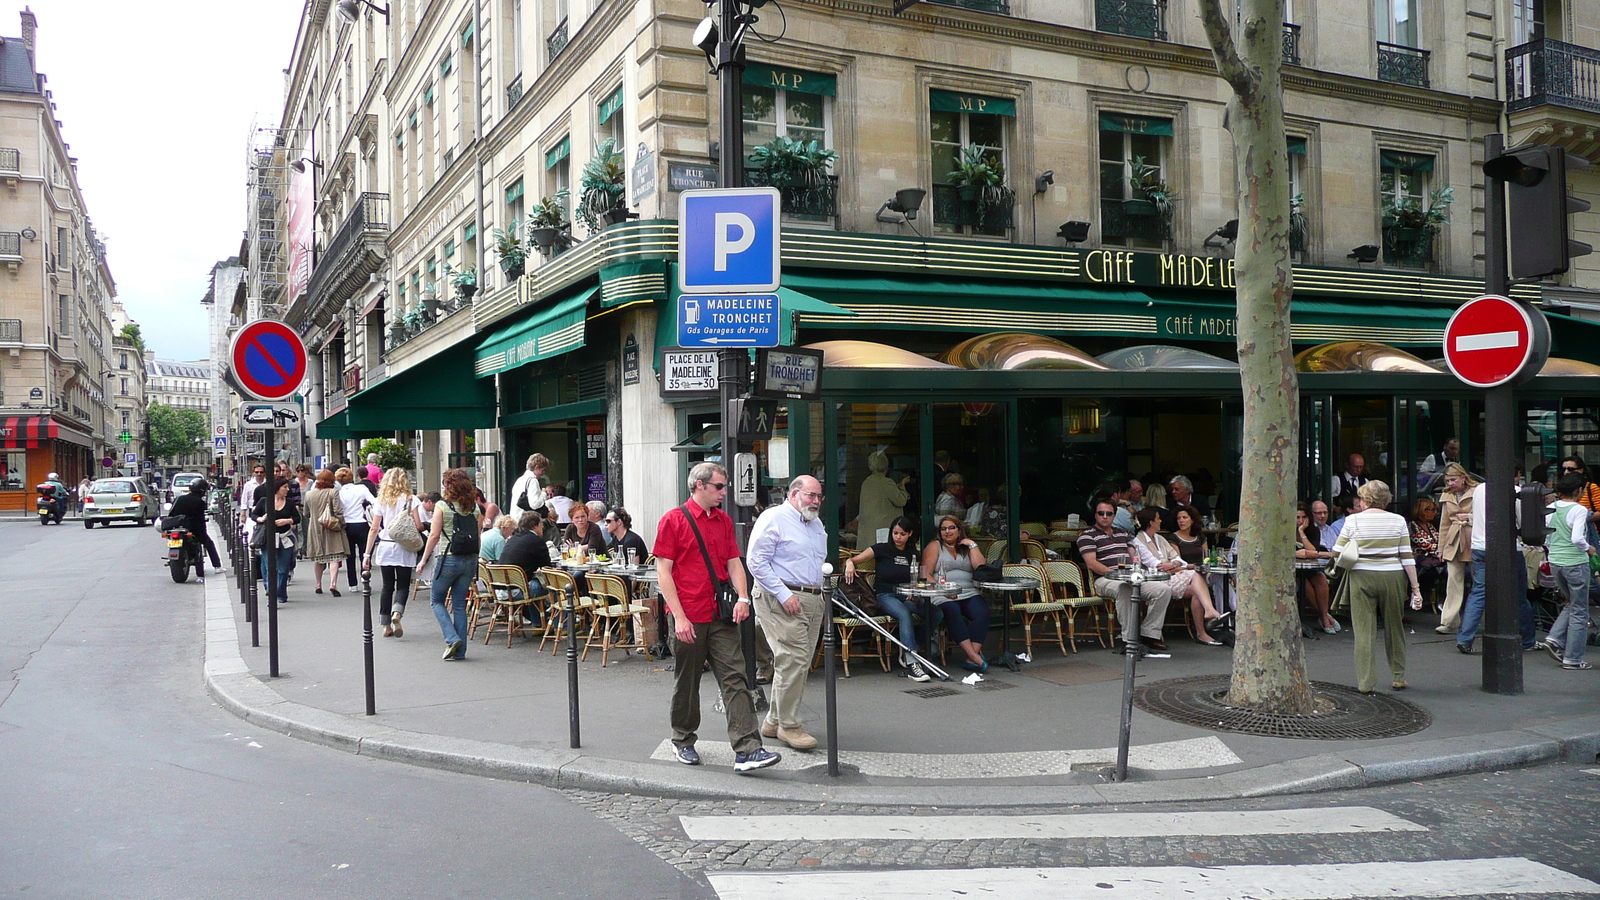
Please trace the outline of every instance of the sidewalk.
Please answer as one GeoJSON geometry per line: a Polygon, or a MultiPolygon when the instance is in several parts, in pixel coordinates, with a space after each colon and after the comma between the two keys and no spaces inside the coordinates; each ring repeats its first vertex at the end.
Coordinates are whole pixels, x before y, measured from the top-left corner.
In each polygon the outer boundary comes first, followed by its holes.
{"type": "MultiPolygon", "coordinates": [[[[1425,616],[1408,636],[1410,689],[1399,695],[1431,713],[1432,726],[1410,736],[1372,741],[1303,741],[1213,732],[1134,711],[1129,782],[1107,783],[1100,771],[1115,759],[1123,659],[1090,643],[1064,660],[1053,644],[1017,674],[995,669],[980,689],[950,681],[954,695],[923,698],[906,692],[928,687],[882,671],[873,659],[852,660],[853,677],[837,682],[841,778],[826,775],[827,752],[797,753],[773,739],[767,745],[785,757],[780,765],[748,776],[734,775],[711,677],[704,679],[700,768],[671,762],[667,712],[672,683],[671,662],[614,654],[603,670],[596,650],[579,665],[582,747],[569,749],[566,655],[518,637],[509,650],[502,635],[485,647],[481,629],[463,664],[442,662],[443,642],[424,595],[407,610],[404,638],[374,636],[377,716],[365,716],[361,595],[340,584],[343,598],[313,594],[311,564],[302,562],[278,616],[281,678],[269,679],[265,605],[259,649],[250,647],[250,629],[232,581],[215,574],[206,585],[206,685],[225,708],[261,727],[360,754],[467,773],[572,788],[662,795],[939,806],[1079,804],[1215,799],[1355,787],[1564,759],[1593,763],[1600,748],[1600,672],[1564,671],[1541,652],[1526,655],[1524,696],[1496,696],[1480,691],[1482,656],[1462,656],[1425,616]]],[[[1139,682],[1228,672],[1230,650],[1202,647],[1171,632],[1173,659],[1141,661],[1139,682]]],[[[1347,631],[1306,643],[1308,668],[1314,680],[1354,684],[1353,639],[1347,631]]],[[[825,743],[825,684],[818,669],[806,688],[807,729],[825,743]]]]}

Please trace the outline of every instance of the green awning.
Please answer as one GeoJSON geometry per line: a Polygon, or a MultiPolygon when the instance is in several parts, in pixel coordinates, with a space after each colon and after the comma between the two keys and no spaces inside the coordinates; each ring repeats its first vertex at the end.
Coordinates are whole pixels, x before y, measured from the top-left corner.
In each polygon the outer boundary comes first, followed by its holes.
{"type": "Polygon", "coordinates": [[[495,427],[496,401],[494,382],[474,377],[472,341],[464,341],[349,398],[345,413],[347,429],[358,434],[378,434],[406,430],[466,430],[495,427]]]}
{"type": "Polygon", "coordinates": [[[780,344],[793,345],[798,317],[808,315],[835,316],[854,318],[856,314],[850,310],[827,302],[788,287],[780,286],[777,292],[781,311],[780,324],[780,344]]]}
{"type": "Polygon", "coordinates": [[[547,170],[553,168],[570,155],[571,144],[570,135],[565,137],[554,147],[547,152],[545,158],[545,166],[547,170]]]}
{"type": "Polygon", "coordinates": [[[346,412],[342,411],[326,417],[317,423],[315,427],[315,437],[324,440],[337,440],[352,439],[357,436],[348,428],[346,412]]]}
{"type": "Polygon", "coordinates": [[[472,22],[468,24],[461,34],[461,38],[463,46],[469,46],[475,33],[475,26],[472,22]]]}
{"type": "Polygon", "coordinates": [[[1101,113],[1099,117],[1099,130],[1124,133],[1164,136],[1174,136],[1172,120],[1133,115],[1113,113],[1101,113]]]}
{"type": "Polygon", "coordinates": [[[1434,167],[1434,157],[1429,155],[1406,153],[1397,151],[1383,150],[1380,154],[1381,166],[1391,168],[1396,168],[1424,172],[1432,172],[1434,167]]]}
{"type": "Polygon", "coordinates": [[[599,104],[598,115],[598,122],[602,125],[606,124],[612,116],[618,112],[623,107],[623,88],[620,84],[613,94],[599,104]]]}
{"type": "Polygon", "coordinates": [[[535,308],[485,336],[477,345],[474,368],[476,376],[481,379],[513,369],[531,362],[565,353],[584,346],[586,308],[589,301],[601,289],[597,286],[590,286],[566,295],[540,302],[535,308]]]}
{"type": "Polygon", "coordinates": [[[835,96],[837,92],[835,75],[801,71],[749,63],[743,71],[742,82],[747,85],[825,96],[835,96]]]}
{"type": "Polygon", "coordinates": [[[506,203],[510,204],[524,196],[525,188],[524,179],[519,178],[509,186],[506,191],[506,203]]]}
{"type": "Polygon", "coordinates": [[[1291,155],[1299,155],[1303,156],[1307,155],[1307,139],[1303,137],[1294,137],[1292,136],[1287,139],[1287,152],[1291,155]]]}
{"type": "Polygon", "coordinates": [[[432,105],[436,99],[436,95],[434,86],[430,84],[426,89],[424,93],[424,102],[428,105],[432,105]]]}
{"type": "Polygon", "coordinates": [[[477,235],[477,225],[475,222],[467,223],[463,230],[462,242],[468,242],[473,240],[477,235]]]}
{"type": "Polygon", "coordinates": [[[931,89],[930,94],[930,108],[935,111],[948,111],[998,115],[1012,117],[1016,116],[1015,101],[1011,99],[961,93],[945,90],[931,89]]]}
{"type": "Polygon", "coordinates": [[[617,263],[602,268],[599,273],[601,292],[601,309],[607,309],[629,303],[667,298],[669,261],[658,259],[634,260],[617,263]]]}
{"type": "Polygon", "coordinates": [[[1552,340],[1550,356],[1577,360],[1600,365],[1600,323],[1564,314],[1545,312],[1550,327],[1552,340]]]}

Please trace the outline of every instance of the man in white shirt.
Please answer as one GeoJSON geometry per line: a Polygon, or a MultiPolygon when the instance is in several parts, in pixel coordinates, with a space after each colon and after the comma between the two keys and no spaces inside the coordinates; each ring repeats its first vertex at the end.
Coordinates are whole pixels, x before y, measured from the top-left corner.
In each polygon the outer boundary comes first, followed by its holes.
{"type": "MultiPolygon", "coordinates": [[[[1469,654],[1473,652],[1472,645],[1484,616],[1486,600],[1486,552],[1487,512],[1485,496],[1488,482],[1475,486],[1472,496],[1471,548],[1473,585],[1462,610],[1461,626],[1456,638],[1456,647],[1460,653],[1469,654]]],[[[1523,650],[1534,649],[1536,632],[1533,612],[1527,596],[1526,571],[1521,551],[1522,545],[1520,539],[1516,539],[1516,554],[1512,562],[1516,575],[1520,633],[1523,650]]],[[[1514,493],[1510,499],[1513,504],[1515,525],[1519,530],[1521,525],[1521,506],[1514,493]]]]}
{"type": "Polygon", "coordinates": [[[565,486],[558,484],[546,486],[545,491],[548,496],[545,505],[556,513],[558,524],[565,525],[571,524],[570,509],[574,501],[565,495],[565,486]]]}
{"type": "Polygon", "coordinates": [[[777,738],[797,750],[812,750],[818,741],[806,732],[799,713],[807,674],[827,610],[821,569],[827,554],[827,533],[818,516],[823,498],[820,481],[804,474],[791,482],[786,502],[769,508],[758,518],[749,540],[748,568],[755,581],[751,600],[774,656],[773,694],[767,716],[761,727],[763,736],[777,738]]]}
{"type": "Polygon", "coordinates": [[[266,482],[264,463],[257,462],[253,468],[253,477],[242,485],[239,499],[240,525],[243,532],[247,538],[250,532],[250,516],[255,500],[256,490],[266,482]]]}
{"type": "Polygon", "coordinates": [[[1351,453],[1347,458],[1345,471],[1333,477],[1330,487],[1329,497],[1332,505],[1345,510],[1356,495],[1357,489],[1369,480],[1364,474],[1365,464],[1364,457],[1358,453],[1351,453]]]}
{"type": "Polygon", "coordinates": [[[1324,550],[1330,550],[1337,541],[1342,525],[1342,519],[1333,523],[1329,523],[1329,509],[1328,504],[1320,500],[1316,500],[1311,503],[1311,509],[1313,524],[1317,527],[1319,539],[1324,550]]]}

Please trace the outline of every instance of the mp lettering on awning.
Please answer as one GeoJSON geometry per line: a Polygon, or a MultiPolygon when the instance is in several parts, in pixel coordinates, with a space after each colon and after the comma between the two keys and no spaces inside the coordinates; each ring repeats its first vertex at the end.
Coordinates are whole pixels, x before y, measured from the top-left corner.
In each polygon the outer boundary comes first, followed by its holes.
{"type": "Polygon", "coordinates": [[[604,125],[622,108],[624,99],[623,88],[620,84],[611,95],[598,106],[598,123],[604,125]]]}
{"type": "Polygon", "coordinates": [[[1099,117],[1099,130],[1124,133],[1173,137],[1172,120],[1133,115],[1102,112],[1099,117]]]}
{"type": "Polygon", "coordinates": [[[1381,165],[1386,168],[1395,168],[1421,172],[1432,172],[1434,168],[1434,157],[1429,155],[1408,153],[1398,151],[1384,150],[1380,152],[1381,165]]]}
{"type": "Polygon", "coordinates": [[[742,81],[745,85],[835,97],[837,88],[835,75],[808,72],[754,64],[748,64],[743,72],[742,81]]]}
{"type": "Polygon", "coordinates": [[[570,135],[565,137],[554,147],[546,153],[545,166],[547,170],[553,168],[570,155],[571,144],[570,135]]]}
{"type": "Polygon", "coordinates": [[[935,111],[958,112],[997,115],[1011,117],[1016,117],[1015,101],[1011,99],[962,93],[935,89],[930,91],[930,108],[935,111]]]}

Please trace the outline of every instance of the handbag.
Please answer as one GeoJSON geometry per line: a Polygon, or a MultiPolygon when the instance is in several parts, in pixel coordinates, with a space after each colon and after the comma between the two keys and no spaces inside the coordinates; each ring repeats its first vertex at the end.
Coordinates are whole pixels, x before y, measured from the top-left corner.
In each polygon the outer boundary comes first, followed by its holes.
{"type": "Polygon", "coordinates": [[[272,527],[265,522],[255,522],[249,541],[250,548],[256,550],[265,549],[269,543],[272,527]]]}
{"type": "Polygon", "coordinates": [[[419,552],[424,547],[425,543],[416,525],[412,509],[408,502],[392,522],[386,524],[386,531],[389,539],[404,549],[411,552],[419,552]]]}
{"type": "Polygon", "coordinates": [[[1329,575],[1341,574],[1354,566],[1359,558],[1359,548],[1358,541],[1353,537],[1349,537],[1338,556],[1329,560],[1326,569],[1329,575]]]}
{"type": "Polygon", "coordinates": [[[336,494],[331,496],[318,519],[319,525],[324,529],[330,531],[342,531],[344,527],[342,512],[342,503],[340,513],[334,513],[334,504],[339,502],[336,494]]]}
{"type": "Polygon", "coordinates": [[[680,507],[678,508],[693,530],[702,553],[708,574],[713,582],[717,620],[727,624],[734,624],[734,609],[738,599],[737,593],[728,581],[717,578],[712,561],[702,535],[692,516],[680,507]]]}

